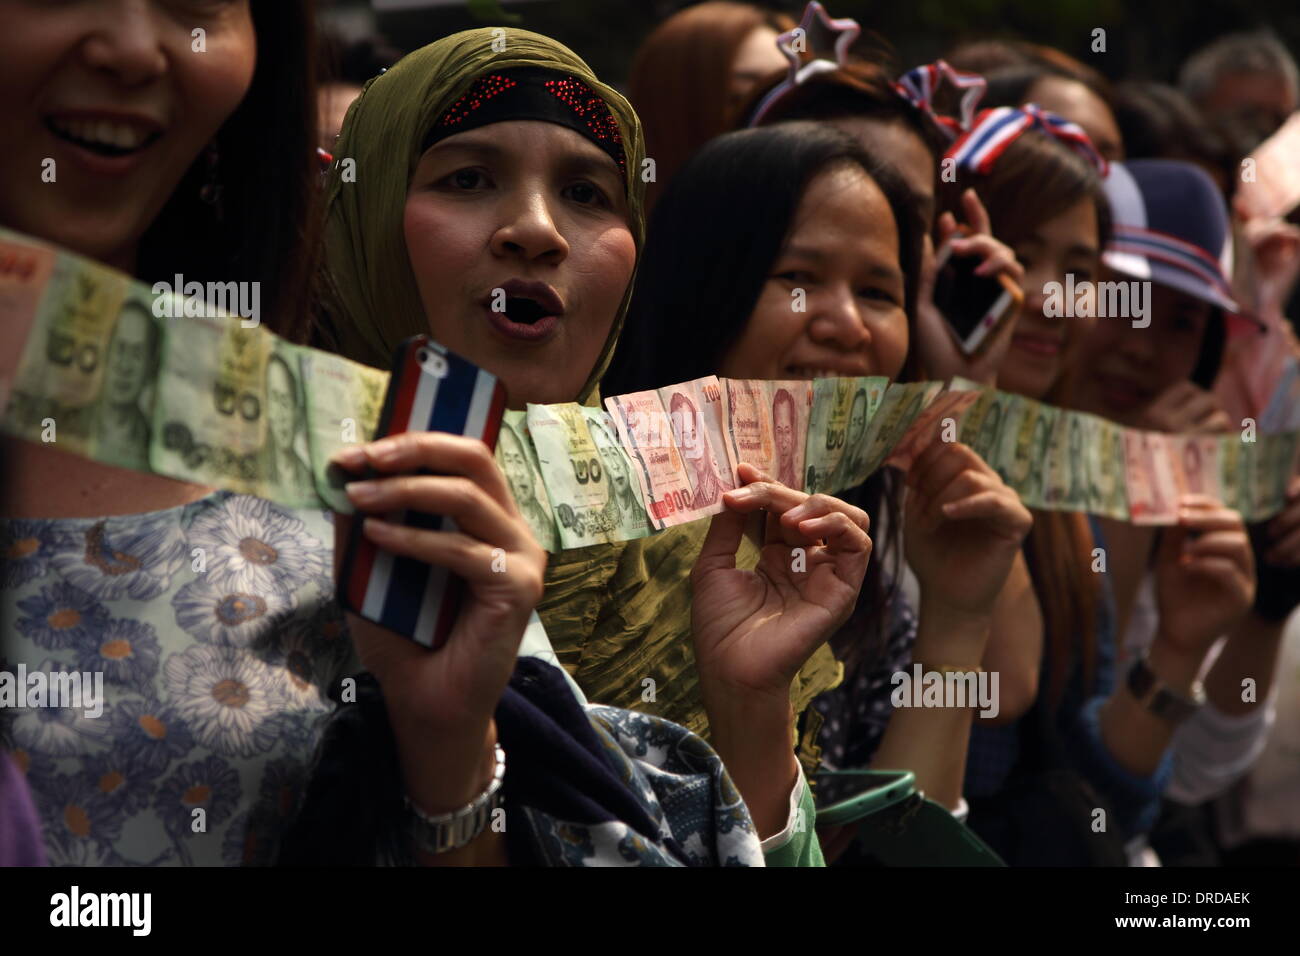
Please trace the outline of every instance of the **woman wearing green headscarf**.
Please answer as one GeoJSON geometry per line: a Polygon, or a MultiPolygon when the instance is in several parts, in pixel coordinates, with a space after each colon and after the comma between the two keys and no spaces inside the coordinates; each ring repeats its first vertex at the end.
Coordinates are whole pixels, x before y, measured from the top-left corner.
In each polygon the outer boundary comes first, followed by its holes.
{"type": "MultiPolygon", "coordinates": [[[[704,534],[588,549],[553,561],[547,566],[485,445],[434,433],[414,433],[347,450],[335,460],[347,470],[369,465],[392,476],[348,486],[358,510],[377,515],[405,508],[448,515],[460,532],[429,532],[366,519],[366,534],[383,549],[449,567],[469,582],[469,598],[445,648],[432,654],[357,617],[350,620],[361,658],[384,691],[409,799],[427,813],[449,812],[468,803],[500,764],[493,750],[515,653],[535,606],[552,638],[562,633],[587,696],[599,697],[607,687],[582,682],[585,652],[613,663],[602,672],[628,703],[657,671],[683,702],[695,693],[712,723],[713,740],[765,840],[811,831],[807,795],[791,746],[791,691],[799,671],[851,609],[871,549],[863,513],[839,501],[792,492],[752,469],[704,534]],[[736,569],[747,516],[767,512],[765,538],[755,572],[736,569]],[[793,547],[805,548],[807,571],[793,572],[793,547]],[[490,571],[496,551],[505,551],[505,572],[490,571]]],[[[382,367],[405,337],[424,332],[502,378],[512,406],[591,399],[618,336],[643,231],[640,129],[631,107],[567,49],[534,33],[485,29],[459,34],[415,52],[369,84],[349,112],[336,152],[339,161],[328,193],[326,329],[344,355],[382,367]]],[[[485,832],[456,860],[499,860],[500,846],[485,832]]],[[[819,860],[814,838],[788,843],[804,861],[819,860]]],[[[626,710],[604,721],[625,737],[626,710]]]]}

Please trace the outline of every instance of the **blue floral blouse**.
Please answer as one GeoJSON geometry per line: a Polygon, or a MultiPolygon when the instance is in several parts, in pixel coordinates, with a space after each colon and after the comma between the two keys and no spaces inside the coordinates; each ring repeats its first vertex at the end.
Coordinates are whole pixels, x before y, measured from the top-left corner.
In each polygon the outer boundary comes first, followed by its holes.
{"type": "Polygon", "coordinates": [[[84,519],[0,520],[0,668],[15,680],[20,671],[102,673],[102,710],[25,706],[0,708],[0,739],[15,752],[42,819],[47,856],[53,865],[258,864],[274,860],[278,835],[295,808],[310,767],[330,687],[356,668],[342,616],[332,597],[332,515],[329,511],[285,509],[262,499],[220,491],[188,505],[147,514],[84,519]]]}

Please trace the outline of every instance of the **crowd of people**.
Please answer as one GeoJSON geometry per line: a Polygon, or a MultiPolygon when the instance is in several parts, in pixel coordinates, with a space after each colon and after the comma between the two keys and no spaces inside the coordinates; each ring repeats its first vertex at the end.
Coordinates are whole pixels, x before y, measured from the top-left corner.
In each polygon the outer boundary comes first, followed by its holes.
{"type": "MultiPolygon", "coordinates": [[[[104,716],[54,709],[0,715],[0,864],[820,865],[873,862],[857,823],[816,826],[859,769],[911,771],[918,789],[1011,866],[1222,862],[1243,855],[1300,863],[1300,791],[1291,751],[1290,808],[1252,832],[1250,774],[1295,714],[1296,685],[1284,670],[1286,622],[1300,599],[1300,476],[1291,477],[1284,511],[1256,527],[1212,496],[1188,494],[1166,528],[1027,507],[993,466],[963,442],[932,441],[905,472],[887,467],[832,497],[744,464],[720,515],[632,541],[545,553],[488,446],[462,436],[417,431],[348,447],[335,458],[358,514],[351,518],[84,461],[52,445],[2,438],[6,486],[0,529],[0,669],[104,671],[104,716]],[[379,549],[450,569],[469,585],[447,644],[433,652],[338,607],[334,573],[353,520],[379,549]],[[896,707],[893,678],[918,662],[931,671],[998,675],[995,717],[968,706],[896,707]],[[265,611],[238,632],[205,624],[236,589],[265,611]],[[450,516],[456,530],[434,531],[382,519],[401,509],[450,516]]],[[[705,1],[666,19],[640,45],[623,94],[561,43],[521,29],[482,27],[401,55],[382,43],[318,44],[313,0],[246,0],[184,9],[166,2],[1,3],[0,80],[9,146],[0,156],[0,227],[74,251],[144,280],[259,281],[266,324],[280,336],[386,370],[399,343],[421,332],[500,377],[510,405],[579,402],[715,375],[748,380],[880,375],[902,383],[958,377],[1139,429],[1223,434],[1251,415],[1237,372],[1260,347],[1300,354],[1294,331],[1300,228],[1250,217],[1234,201],[1246,157],[1300,108],[1296,61],[1269,32],[1227,35],[1189,58],[1176,83],[1120,82],[1052,47],[975,38],[915,72],[899,70],[882,38],[862,54],[790,45],[795,20],[750,4],[705,1]],[[937,263],[948,249],[1021,290],[1021,307],[974,356],[959,347],[935,294],[937,263]],[[1149,324],[1051,314],[1047,287],[1120,277],[1152,284],[1149,324]],[[492,318],[486,301],[512,279],[549,285],[562,314],[544,336],[516,297],[492,318]],[[41,183],[42,160],[53,156],[58,181],[41,183]]]]}

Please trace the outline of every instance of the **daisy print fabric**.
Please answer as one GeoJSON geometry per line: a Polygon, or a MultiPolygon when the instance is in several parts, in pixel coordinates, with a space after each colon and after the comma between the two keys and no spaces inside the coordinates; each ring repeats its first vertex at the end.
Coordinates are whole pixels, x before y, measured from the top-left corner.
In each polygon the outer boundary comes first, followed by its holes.
{"type": "Polygon", "coordinates": [[[258,498],[222,491],[187,506],[145,514],[94,519],[0,520],[0,681],[7,678],[12,700],[0,698],[0,736],[23,771],[42,819],[47,856],[53,865],[265,864],[274,861],[279,834],[296,809],[334,686],[356,669],[341,613],[332,598],[332,513],[287,509],[258,498]],[[72,699],[35,691],[49,674],[80,674],[86,687],[103,686],[98,702],[82,696],[81,707],[51,706],[72,699]]]}

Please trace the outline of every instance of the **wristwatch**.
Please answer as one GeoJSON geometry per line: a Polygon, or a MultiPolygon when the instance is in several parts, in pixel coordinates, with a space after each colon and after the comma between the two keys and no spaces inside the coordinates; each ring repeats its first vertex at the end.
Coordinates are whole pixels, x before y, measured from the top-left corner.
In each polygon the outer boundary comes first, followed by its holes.
{"type": "Polygon", "coordinates": [[[407,796],[405,802],[407,813],[406,827],[409,836],[417,849],[430,854],[438,854],[465,847],[485,830],[494,811],[502,805],[501,789],[505,771],[505,752],[499,744],[495,748],[496,763],[493,778],[486,790],[465,807],[449,813],[429,815],[420,810],[407,796]]]}
{"type": "Polygon", "coordinates": [[[1200,681],[1194,682],[1191,688],[1191,697],[1186,697],[1172,690],[1161,681],[1148,666],[1145,656],[1138,656],[1128,673],[1128,688],[1141,704],[1151,713],[1176,724],[1185,720],[1197,711],[1205,702],[1205,692],[1200,681]]]}

